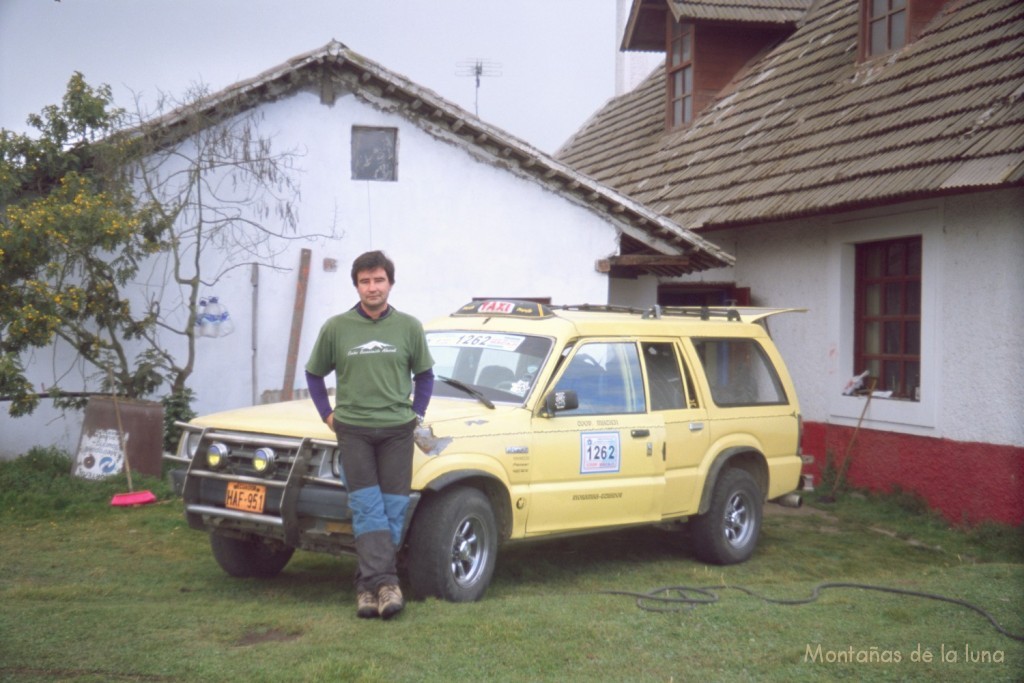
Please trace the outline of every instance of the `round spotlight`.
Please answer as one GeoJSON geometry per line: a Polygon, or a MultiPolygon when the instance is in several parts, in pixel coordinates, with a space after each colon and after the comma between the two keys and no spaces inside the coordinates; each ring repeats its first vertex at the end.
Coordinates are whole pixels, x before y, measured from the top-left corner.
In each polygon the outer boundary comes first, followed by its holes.
{"type": "Polygon", "coordinates": [[[207,465],[212,469],[221,469],[227,465],[228,456],[230,455],[230,450],[224,443],[214,442],[208,448],[206,454],[207,465]]]}
{"type": "Polygon", "coordinates": [[[258,474],[265,475],[272,473],[276,464],[276,456],[274,452],[271,448],[263,447],[258,449],[254,452],[252,461],[253,467],[258,474]]]}

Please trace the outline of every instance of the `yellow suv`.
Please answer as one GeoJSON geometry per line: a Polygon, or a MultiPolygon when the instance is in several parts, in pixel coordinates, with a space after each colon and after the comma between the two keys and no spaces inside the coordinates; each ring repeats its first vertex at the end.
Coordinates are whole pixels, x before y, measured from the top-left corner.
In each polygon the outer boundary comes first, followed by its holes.
{"type": "MultiPolygon", "coordinates": [[[[414,455],[412,490],[403,548],[412,593],[465,602],[481,598],[488,586],[502,542],[639,525],[688,522],[695,555],[703,561],[725,565],[747,560],[756,548],[765,500],[799,505],[801,416],[793,384],[763,322],[781,309],[654,308],[645,310],[608,306],[550,306],[527,301],[477,301],[425,327],[437,378],[426,421],[431,433],[430,443],[414,455]]],[[[191,527],[209,532],[213,555],[224,570],[234,576],[274,576],[283,569],[296,548],[335,553],[351,552],[354,540],[336,442],[308,400],[215,413],[185,423],[178,453],[168,458],[188,467],[173,473],[191,527]]]]}

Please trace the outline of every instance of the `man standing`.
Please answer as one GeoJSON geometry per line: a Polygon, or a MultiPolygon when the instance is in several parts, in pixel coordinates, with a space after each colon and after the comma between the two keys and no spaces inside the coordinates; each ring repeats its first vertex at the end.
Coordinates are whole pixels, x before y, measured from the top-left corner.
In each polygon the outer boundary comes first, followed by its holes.
{"type": "Polygon", "coordinates": [[[414,430],[426,411],[433,388],[432,362],[421,323],[413,317],[395,310],[387,301],[394,282],[394,263],[378,250],[362,254],[353,262],[351,274],[360,302],[348,311],[330,318],[322,327],[305,369],[310,395],[322,419],[336,433],[352,517],[358,566],[355,578],[358,616],[390,618],[405,607],[397,576],[396,558],[409,502],[414,430]],[[336,376],[336,407],[331,410],[324,379],[332,370],[336,376]]]}

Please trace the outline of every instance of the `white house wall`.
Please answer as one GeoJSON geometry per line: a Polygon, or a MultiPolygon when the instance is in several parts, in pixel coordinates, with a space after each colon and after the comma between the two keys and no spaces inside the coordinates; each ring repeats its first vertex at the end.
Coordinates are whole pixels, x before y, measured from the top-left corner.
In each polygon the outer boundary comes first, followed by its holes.
{"type": "Polygon", "coordinates": [[[645,309],[657,303],[657,295],[658,277],[648,275],[638,277],[634,279],[625,278],[619,279],[610,279],[609,284],[609,303],[617,305],[645,309]]]}
{"type": "Polygon", "coordinates": [[[1024,288],[1021,277],[1024,253],[1024,189],[950,197],[822,219],[808,219],[703,235],[737,257],[735,269],[705,272],[695,279],[710,282],[732,281],[751,288],[754,305],[809,308],[807,313],[773,317],[769,325],[793,376],[806,420],[854,426],[864,405],[862,399],[841,396],[845,382],[858,371],[853,367],[853,252],[857,243],[914,235],[923,237],[921,402],[874,399],[863,424],[868,428],[971,442],[1024,446],[1024,344],[1021,336],[1024,313],[1024,288]]]}
{"type": "MultiPolygon", "coordinates": [[[[295,372],[297,388],[304,386],[303,367],[321,324],[330,316],[351,307],[357,300],[349,275],[351,261],[369,249],[383,249],[396,263],[396,283],[390,299],[395,306],[426,321],[449,313],[475,296],[550,297],[557,302],[607,302],[608,278],[596,272],[594,262],[617,252],[617,231],[606,219],[533,181],[479,160],[457,144],[439,141],[400,115],[375,108],[349,94],[327,107],[314,94],[302,93],[262,107],[261,133],[273,136],[275,150],[300,149],[300,230],[305,234],[337,233],[338,237],[290,241],[274,261],[279,270],[260,267],[258,286],[253,285],[251,267],[237,268],[202,296],[217,296],[233,317],[234,333],[222,338],[197,338],[197,364],[189,384],[198,397],[194,407],[201,413],[250,404],[265,391],[282,389],[302,248],[312,252],[306,303],[295,372]],[[349,139],[353,125],[398,128],[398,182],[352,181],[349,139]],[[336,271],[325,268],[325,258],[337,263],[336,271]],[[254,335],[254,296],[258,297],[254,335]]],[[[62,415],[44,403],[33,416],[13,420],[4,411],[0,419],[0,457],[13,457],[36,445],[55,445],[72,450],[77,442],[81,417],[76,411],[62,415]]],[[[49,351],[38,351],[30,364],[31,381],[53,384],[53,367],[75,366],[74,357],[64,352],[55,364],[49,351]]],[[[83,381],[81,367],[61,384],[72,390],[83,381]]],[[[180,304],[180,295],[167,294],[166,311],[180,304]]],[[[166,346],[180,348],[180,342],[167,335],[166,346]]],[[[212,263],[222,256],[207,254],[212,263]]]]}
{"type": "Polygon", "coordinates": [[[972,195],[945,203],[946,229],[943,271],[945,289],[941,346],[944,396],[938,418],[941,425],[949,425],[945,433],[952,439],[1024,446],[1024,292],[1024,190],[1011,190],[993,194],[972,195]]]}

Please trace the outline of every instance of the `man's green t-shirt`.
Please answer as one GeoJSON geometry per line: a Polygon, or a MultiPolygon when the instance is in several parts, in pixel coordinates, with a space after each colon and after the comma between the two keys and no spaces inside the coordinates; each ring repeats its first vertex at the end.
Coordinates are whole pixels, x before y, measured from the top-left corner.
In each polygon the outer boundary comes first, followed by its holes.
{"type": "Polygon", "coordinates": [[[431,368],[433,364],[421,323],[415,318],[392,308],[378,320],[368,319],[354,309],[330,318],[322,328],[305,369],[314,375],[325,376],[334,371],[336,375],[336,401],[333,419],[346,424],[367,427],[385,427],[408,423],[415,418],[411,402],[412,376],[431,368]]]}

